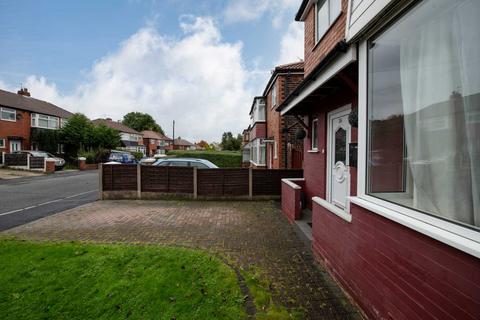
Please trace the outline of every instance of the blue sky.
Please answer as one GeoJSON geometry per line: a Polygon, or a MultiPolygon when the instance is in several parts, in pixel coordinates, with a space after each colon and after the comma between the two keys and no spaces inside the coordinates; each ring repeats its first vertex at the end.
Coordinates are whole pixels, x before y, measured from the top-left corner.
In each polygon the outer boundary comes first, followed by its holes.
{"type": "Polygon", "coordinates": [[[172,118],[179,118],[185,137],[195,140],[204,139],[214,140],[225,130],[238,132],[248,124],[248,108],[253,95],[261,94],[270,70],[277,64],[297,60],[303,56],[302,25],[292,20],[300,1],[288,0],[267,1],[263,0],[197,1],[190,0],[70,1],[19,1],[1,0],[0,5],[0,84],[1,89],[14,90],[22,84],[30,89],[32,96],[51,101],[72,111],[80,111],[91,117],[108,116],[119,119],[128,111],[149,111],[166,130],[172,118]],[[207,114],[212,119],[200,126],[191,123],[207,114]],[[111,97],[102,97],[102,91],[111,97]]]}

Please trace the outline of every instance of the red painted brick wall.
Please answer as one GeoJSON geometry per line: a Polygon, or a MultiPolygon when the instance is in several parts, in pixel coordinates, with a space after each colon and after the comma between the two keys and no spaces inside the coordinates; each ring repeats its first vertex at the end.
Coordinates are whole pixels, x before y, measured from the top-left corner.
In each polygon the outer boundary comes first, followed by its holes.
{"type": "Polygon", "coordinates": [[[252,128],[251,127],[250,136],[250,141],[252,141],[257,138],[265,138],[266,130],[266,123],[264,122],[256,122],[252,128]]]}
{"type": "Polygon", "coordinates": [[[22,142],[22,149],[25,150],[30,149],[30,128],[31,120],[30,113],[26,111],[16,110],[17,114],[17,118],[16,122],[6,121],[0,120],[0,139],[5,139],[5,148],[0,148],[0,152],[9,152],[9,145],[8,136],[19,136],[25,138],[22,142]]]}
{"type": "Polygon", "coordinates": [[[480,261],[476,258],[353,204],[351,206],[352,222],[348,223],[317,204],[313,204],[313,248],[315,256],[325,265],[367,314],[370,318],[385,319],[480,319],[480,261]]]}
{"type": "MultiPolygon", "coordinates": [[[[357,98],[351,92],[343,91],[336,95],[332,95],[330,98],[319,101],[319,108],[313,109],[308,117],[304,118],[309,127],[309,131],[304,141],[304,175],[306,178],[305,192],[306,196],[307,206],[311,209],[311,199],[314,195],[325,199],[326,195],[326,171],[327,149],[327,114],[332,111],[348,104],[357,105],[357,98]],[[311,149],[311,120],[318,117],[318,153],[307,152],[311,149]]],[[[353,128],[351,136],[352,142],[356,142],[357,138],[357,129],[353,128]]],[[[354,168],[350,168],[351,172],[351,177],[356,172],[354,168]]],[[[351,181],[351,187],[353,190],[353,183],[356,179],[351,181]]],[[[356,183],[354,187],[356,191],[356,183]]]]}
{"type": "Polygon", "coordinates": [[[301,218],[301,193],[305,185],[304,181],[294,181],[295,184],[302,188],[302,189],[295,189],[290,186],[286,183],[282,181],[282,211],[291,224],[295,222],[294,221],[301,218]]]}
{"type": "Polygon", "coordinates": [[[305,78],[325,56],[329,52],[333,49],[337,43],[345,38],[346,19],[348,7],[348,0],[342,0],[342,13],[320,41],[319,43],[316,43],[315,34],[315,6],[312,6],[308,13],[305,20],[304,39],[305,47],[304,45],[305,67],[305,78]]]}
{"type": "Polygon", "coordinates": [[[150,140],[152,139],[144,138],[143,139],[143,145],[147,146],[146,147],[146,151],[147,155],[151,155],[150,156],[154,155],[157,149],[157,140],[155,139],[153,139],[154,143],[150,143],[150,140]]]}

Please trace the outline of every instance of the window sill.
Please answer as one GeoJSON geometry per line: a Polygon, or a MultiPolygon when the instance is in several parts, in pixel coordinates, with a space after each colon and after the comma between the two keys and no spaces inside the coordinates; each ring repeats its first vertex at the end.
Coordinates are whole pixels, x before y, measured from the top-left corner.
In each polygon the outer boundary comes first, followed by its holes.
{"type": "Polygon", "coordinates": [[[319,150],[317,149],[311,149],[313,150],[309,150],[306,152],[311,153],[319,153],[319,150]]]}
{"type": "Polygon", "coordinates": [[[4,119],[0,119],[2,121],[15,122],[16,122],[16,120],[4,119]]]}
{"type": "Polygon", "coordinates": [[[250,163],[258,167],[266,167],[266,164],[258,164],[253,161],[250,161],[250,163]]]}
{"type": "Polygon", "coordinates": [[[337,216],[348,222],[352,222],[352,215],[349,213],[339,208],[327,201],[319,197],[314,197],[313,196],[312,201],[326,209],[337,216]]]}
{"type": "Polygon", "coordinates": [[[301,190],[302,188],[294,182],[299,181],[305,181],[305,178],[284,178],[280,180],[286,184],[293,189],[297,190],[301,190]]]}
{"type": "MultiPolygon", "coordinates": [[[[438,225],[431,223],[435,220],[441,220],[439,219],[432,218],[430,222],[423,221],[401,212],[381,205],[372,201],[366,195],[361,197],[351,197],[349,198],[351,202],[357,205],[381,216],[437,240],[476,257],[480,259],[480,242],[475,241],[448,230],[438,225]]],[[[439,224],[451,224],[442,220],[439,224]]]]}

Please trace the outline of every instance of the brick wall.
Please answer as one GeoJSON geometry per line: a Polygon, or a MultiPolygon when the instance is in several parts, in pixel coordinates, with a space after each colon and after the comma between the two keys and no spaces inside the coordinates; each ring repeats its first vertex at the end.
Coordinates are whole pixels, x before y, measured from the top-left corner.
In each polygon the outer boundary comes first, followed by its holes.
{"type": "Polygon", "coordinates": [[[305,77],[312,71],[325,56],[329,52],[333,49],[337,43],[345,38],[346,19],[348,7],[348,0],[342,0],[342,13],[320,41],[319,43],[316,43],[315,34],[315,6],[312,6],[307,15],[305,20],[304,39],[305,47],[304,45],[305,67],[305,77]]]}
{"type": "Polygon", "coordinates": [[[31,120],[30,113],[26,111],[16,110],[17,114],[17,118],[16,122],[0,120],[0,139],[5,139],[5,148],[0,148],[0,152],[10,152],[9,148],[10,148],[8,136],[16,136],[23,137],[21,149],[26,150],[30,150],[30,128],[31,120]]]}
{"type": "MultiPolygon", "coordinates": [[[[303,147],[303,141],[294,139],[296,127],[291,129],[286,140],[285,136],[282,132],[283,128],[292,124],[298,121],[292,116],[281,116],[279,112],[275,111],[274,106],[272,106],[272,87],[267,91],[266,104],[267,133],[266,137],[270,139],[273,138],[277,143],[277,155],[275,159],[275,148],[273,143],[267,146],[267,165],[272,164],[271,169],[291,168],[291,155],[291,149],[294,148],[301,151],[303,147]],[[285,155],[287,155],[287,167],[285,164],[285,155]],[[288,147],[289,143],[291,145],[290,150],[288,147]]],[[[284,73],[278,75],[277,79],[273,85],[276,85],[277,95],[277,105],[283,102],[286,98],[298,85],[303,79],[303,74],[282,74],[284,73]]]]}
{"type": "Polygon", "coordinates": [[[265,138],[266,130],[266,123],[264,122],[256,122],[252,128],[251,127],[250,136],[250,141],[252,141],[257,138],[265,138]]]}
{"type": "Polygon", "coordinates": [[[292,185],[282,180],[282,211],[291,224],[292,223],[299,218],[300,220],[302,207],[301,204],[301,194],[304,187],[304,179],[292,179],[296,181],[290,181],[295,185],[292,185]]]}
{"type": "Polygon", "coordinates": [[[314,202],[313,209],[313,250],[316,257],[323,263],[368,315],[371,319],[480,319],[480,263],[478,259],[424,235],[353,204],[351,205],[352,222],[348,223],[314,202]]]}

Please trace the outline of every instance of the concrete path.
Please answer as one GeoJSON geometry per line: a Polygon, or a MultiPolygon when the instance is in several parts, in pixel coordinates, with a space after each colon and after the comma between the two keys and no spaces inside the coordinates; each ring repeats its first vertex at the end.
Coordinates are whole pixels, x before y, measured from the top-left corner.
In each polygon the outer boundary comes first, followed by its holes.
{"type": "Polygon", "coordinates": [[[104,242],[138,242],[201,248],[220,255],[240,268],[256,270],[268,280],[275,302],[291,308],[300,308],[305,310],[307,319],[342,319],[361,318],[359,314],[325,270],[316,263],[310,251],[298,237],[293,228],[281,214],[278,202],[159,201],[124,201],[99,201],[58,214],[0,233],[0,235],[39,240],[74,240],[104,242]]]}

